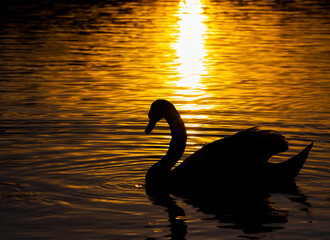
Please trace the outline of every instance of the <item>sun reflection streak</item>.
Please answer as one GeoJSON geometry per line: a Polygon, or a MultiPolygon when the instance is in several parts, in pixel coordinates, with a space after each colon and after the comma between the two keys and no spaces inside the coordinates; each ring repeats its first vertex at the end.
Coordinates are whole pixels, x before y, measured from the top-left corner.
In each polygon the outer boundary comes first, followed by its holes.
{"type": "Polygon", "coordinates": [[[200,0],[186,0],[180,2],[179,17],[179,33],[178,40],[174,45],[178,58],[178,64],[177,69],[180,74],[180,80],[176,83],[178,87],[200,88],[203,86],[200,83],[201,76],[206,74],[206,70],[203,62],[206,55],[204,36],[206,32],[206,26],[204,23],[206,17],[203,13],[203,6],[200,0]]]}

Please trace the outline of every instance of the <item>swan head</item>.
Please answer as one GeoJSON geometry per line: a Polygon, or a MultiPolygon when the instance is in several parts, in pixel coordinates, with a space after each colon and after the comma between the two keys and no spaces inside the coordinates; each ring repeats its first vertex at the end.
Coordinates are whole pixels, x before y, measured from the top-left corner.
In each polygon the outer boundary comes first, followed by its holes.
{"type": "Polygon", "coordinates": [[[151,106],[148,114],[149,120],[148,126],[146,127],[145,131],[148,135],[151,132],[157,123],[159,121],[163,118],[167,118],[169,116],[173,113],[177,112],[175,108],[172,103],[171,103],[166,100],[159,99],[155,101],[154,101],[151,106]]]}

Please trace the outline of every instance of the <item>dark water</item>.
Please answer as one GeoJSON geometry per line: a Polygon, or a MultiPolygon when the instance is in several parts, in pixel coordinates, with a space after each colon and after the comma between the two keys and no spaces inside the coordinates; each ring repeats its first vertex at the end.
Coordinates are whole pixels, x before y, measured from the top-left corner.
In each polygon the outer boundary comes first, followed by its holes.
{"type": "Polygon", "coordinates": [[[324,1],[270,1],[142,1],[21,1],[1,2],[0,61],[0,239],[235,239],[326,239],[330,236],[329,185],[329,126],[330,34],[329,5],[324,1]],[[187,199],[174,196],[165,204],[151,201],[144,191],[144,177],[146,170],[166,153],[170,136],[165,122],[161,122],[150,136],[144,134],[149,106],[156,98],[164,98],[173,102],[182,114],[188,130],[187,156],[207,143],[245,128],[257,125],[265,129],[272,129],[285,135],[291,147],[290,151],[275,157],[273,161],[281,161],[295,154],[312,141],[314,145],[309,158],[296,180],[295,191],[271,193],[258,201],[250,201],[247,195],[231,203],[225,202],[218,212],[196,206],[187,199]]]}

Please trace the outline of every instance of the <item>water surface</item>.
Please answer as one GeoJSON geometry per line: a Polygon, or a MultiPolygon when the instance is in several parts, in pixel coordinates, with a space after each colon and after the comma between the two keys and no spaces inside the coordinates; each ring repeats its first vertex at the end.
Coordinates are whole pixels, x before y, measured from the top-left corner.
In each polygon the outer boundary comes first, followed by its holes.
{"type": "Polygon", "coordinates": [[[0,20],[0,142],[0,239],[245,239],[326,239],[329,235],[329,132],[330,21],[328,17],[329,5],[323,1],[214,1],[208,0],[138,1],[64,1],[31,3],[17,0],[3,5],[0,20]],[[166,153],[170,136],[166,123],[162,121],[151,136],[144,134],[150,104],[160,97],[174,103],[182,115],[188,129],[188,142],[184,158],[207,143],[249,127],[259,126],[263,129],[272,129],[286,136],[291,150],[274,157],[273,161],[281,161],[297,153],[312,141],[314,145],[308,160],[296,180],[297,187],[294,192],[274,192],[259,201],[249,201],[249,196],[244,196],[233,204],[223,203],[223,211],[217,212],[203,209],[180,197],[173,196],[164,204],[150,200],[144,191],[144,175],[148,168],[166,153]]]}

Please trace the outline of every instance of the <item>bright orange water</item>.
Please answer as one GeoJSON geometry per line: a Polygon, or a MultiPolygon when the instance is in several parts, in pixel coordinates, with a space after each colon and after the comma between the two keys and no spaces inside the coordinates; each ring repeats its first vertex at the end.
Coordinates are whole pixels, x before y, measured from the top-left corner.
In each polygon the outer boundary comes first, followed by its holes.
{"type": "Polygon", "coordinates": [[[324,1],[211,1],[207,0],[139,1],[98,1],[94,3],[67,1],[32,4],[17,0],[2,7],[0,27],[0,136],[0,235],[1,239],[169,239],[171,230],[176,232],[184,225],[186,239],[234,239],[238,237],[262,239],[326,239],[329,235],[329,136],[330,24],[328,16],[330,6],[324,1]],[[149,105],[160,97],[173,102],[181,113],[188,129],[188,144],[185,156],[189,155],[204,144],[242,129],[257,125],[265,129],[272,129],[286,135],[292,150],[278,156],[273,161],[280,161],[293,155],[313,140],[314,145],[309,158],[296,180],[300,194],[271,193],[269,200],[273,215],[282,215],[285,221],[261,222],[260,229],[251,229],[233,220],[235,216],[214,217],[213,213],[204,213],[181,197],[174,197],[175,204],[185,211],[186,218],[179,218],[177,228],[171,227],[166,207],[152,203],[144,192],[144,176],[147,169],[165,154],[170,137],[166,122],[161,122],[150,136],[144,134],[149,105]]]}

